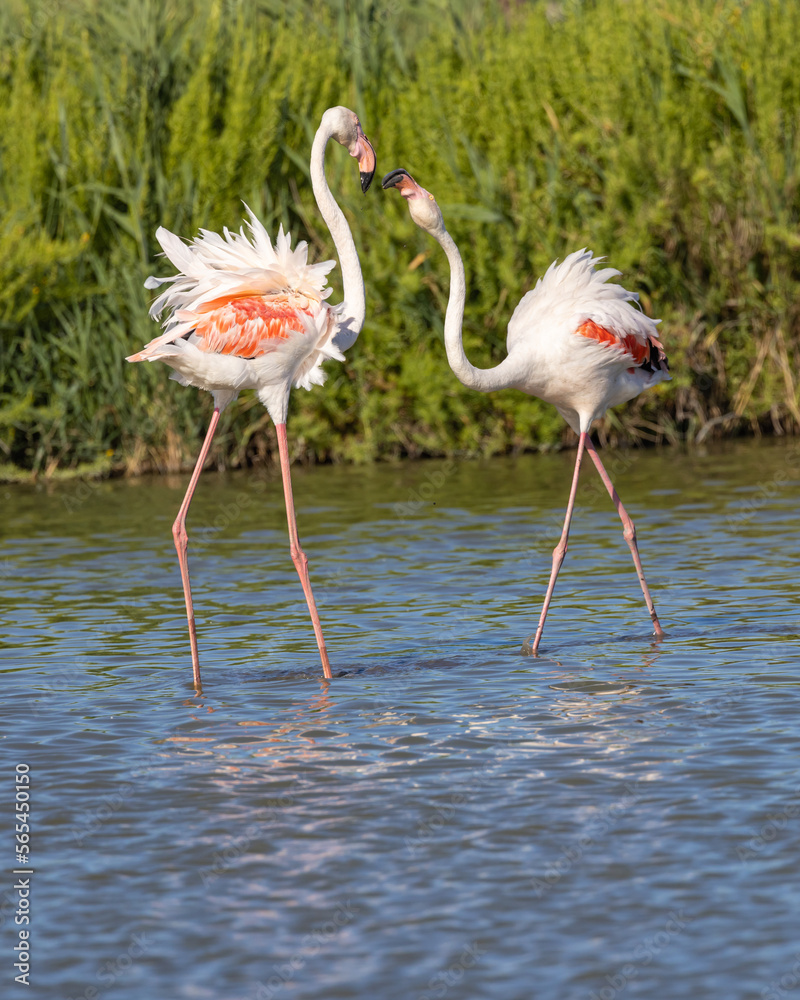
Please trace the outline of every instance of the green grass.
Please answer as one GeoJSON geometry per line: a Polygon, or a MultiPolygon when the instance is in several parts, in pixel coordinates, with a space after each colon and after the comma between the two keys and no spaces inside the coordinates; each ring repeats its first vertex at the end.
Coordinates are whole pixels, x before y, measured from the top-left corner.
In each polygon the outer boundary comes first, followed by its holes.
{"type": "MultiPolygon", "coordinates": [[[[587,245],[621,269],[651,315],[659,316],[675,379],[609,415],[598,430],[604,442],[669,441],[743,432],[795,433],[800,427],[796,374],[800,349],[800,84],[794,54],[800,31],[800,4],[773,0],[743,3],[697,0],[577,0],[531,4],[413,0],[273,3],[263,0],[5,0],[0,24],[0,476],[178,469],[195,456],[210,413],[210,397],[171,383],[162,365],[126,365],[123,357],[155,335],[143,282],[149,273],[168,273],[153,237],[158,224],[190,237],[200,228],[239,227],[245,200],[274,232],[282,222],[321,259],[335,252],[311,195],[307,162],[314,131],[324,108],[341,102],[357,110],[378,154],[380,174],[402,165],[435,194],[465,258],[469,289],[463,338],[473,364],[487,367],[503,357],[506,324],[516,302],[552,260],[587,245]]],[[[483,454],[558,446],[570,437],[552,408],[512,391],[483,396],[462,388],[447,368],[441,336],[449,273],[441,250],[413,225],[401,200],[374,188],[363,198],[347,153],[335,146],[328,155],[328,178],[353,228],[367,285],[368,321],[345,366],[332,365],[324,388],[293,393],[289,430],[295,457],[309,461],[370,461],[404,455],[483,454]]],[[[220,467],[273,460],[275,437],[260,405],[247,393],[225,413],[211,459],[220,467]]]]}

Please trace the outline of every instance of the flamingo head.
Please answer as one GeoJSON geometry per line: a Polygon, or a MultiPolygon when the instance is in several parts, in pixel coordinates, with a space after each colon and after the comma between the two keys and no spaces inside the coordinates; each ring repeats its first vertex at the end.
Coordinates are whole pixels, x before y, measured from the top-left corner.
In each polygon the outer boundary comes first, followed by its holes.
{"type": "Polygon", "coordinates": [[[322,124],[327,127],[329,136],[349,150],[350,155],[357,159],[359,167],[362,192],[366,193],[372,181],[376,168],[377,162],[374,150],[364,133],[357,115],[347,107],[339,106],[325,110],[322,119],[322,124]]]}
{"type": "Polygon", "coordinates": [[[412,219],[419,227],[432,234],[444,229],[443,217],[434,196],[415,182],[409,173],[403,169],[397,169],[385,175],[382,181],[382,187],[386,190],[394,186],[408,202],[409,210],[412,219]]]}

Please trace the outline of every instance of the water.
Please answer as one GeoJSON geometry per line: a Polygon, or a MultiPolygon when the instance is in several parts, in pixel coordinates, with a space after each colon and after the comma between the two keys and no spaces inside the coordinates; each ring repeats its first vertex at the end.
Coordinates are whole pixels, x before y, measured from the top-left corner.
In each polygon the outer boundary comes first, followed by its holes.
{"type": "Polygon", "coordinates": [[[800,986],[797,934],[800,797],[797,767],[800,448],[794,443],[746,442],[707,452],[607,452],[607,464],[637,524],[644,565],[667,638],[654,641],[617,517],[587,464],[567,556],[538,659],[520,656],[520,642],[534,630],[567,495],[574,454],[459,463],[295,470],[299,523],[336,677],[324,683],[299,584],[289,558],[278,478],[249,475],[204,475],[188,524],[204,691],[195,697],[171,524],[187,478],[3,488],[3,679],[4,816],[3,995],[118,1000],[236,1000],[446,997],[450,999],[781,998],[800,986]],[[14,984],[15,910],[12,796],[16,763],[31,766],[32,987],[14,984]]]}

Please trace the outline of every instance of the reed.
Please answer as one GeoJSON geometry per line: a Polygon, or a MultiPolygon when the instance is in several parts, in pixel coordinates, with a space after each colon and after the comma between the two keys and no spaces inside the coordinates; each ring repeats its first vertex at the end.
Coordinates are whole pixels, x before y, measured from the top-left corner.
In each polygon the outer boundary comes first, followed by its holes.
{"type": "MultiPolygon", "coordinates": [[[[800,428],[797,382],[800,319],[800,83],[793,54],[800,31],[800,5],[779,0],[739,3],[728,0],[567,0],[542,4],[408,0],[277,3],[261,0],[7,0],[0,12],[0,454],[5,476],[177,469],[193,459],[210,411],[210,399],[170,382],[160,366],[126,366],[123,357],[155,334],[143,281],[149,273],[168,273],[153,236],[160,223],[188,237],[199,228],[237,227],[246,200],[274,232],[282,222],[321,259],[334,253],[312,198],[307,164],[311,138],[324,107],[342,102],[357,109],[378,152],[380,173],[401,165],[435,193],[464,258],[470,286],[464,330],[466,348],[476,366],[495,364],[503,355],[506,323],[513,307],[551,260],[585,245],[606,254],[652,315],[661,316],[675,379],[606,417],[599,437],[614,443],[677,441],[748,432],[796,433],[800,428]]],[[[365,462],[405,455],[484,454],[559,446],[571,436],[552,409],[512,391],[482,397],[459,386],[447,367],[441,338],[448,274],[444,257],[409,220],[402,204],[376,190],[361,196],[344,152],[329,156],[329,174],[359,246],[368,294],[368,323],[344,366],[332,366],[325,388],[293,393],[290,427],[298,460],[365,462]]],[[[272,461],[275,440],[262,408],[246,395],[226,412],[211,460],[220,467],[272,461]]]]}

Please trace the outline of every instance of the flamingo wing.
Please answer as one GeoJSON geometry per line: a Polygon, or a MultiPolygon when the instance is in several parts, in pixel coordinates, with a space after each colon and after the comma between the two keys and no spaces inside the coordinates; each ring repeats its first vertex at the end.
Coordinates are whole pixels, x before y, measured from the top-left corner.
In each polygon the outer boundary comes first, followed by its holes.
{"type": "Polygon", "coordinates": [[[174,313],[175,322],[168,332],[157,337],[128,360],[134,361],[152,359],[163,347],[187,336],[200,351],[249,359],[260,357],[276,349],[280,342],[285,341],[295,334],[302,335],[308,326],[311,310],[291,304],[284,295],[277,298],[265,296],[241,296],[214,300],[196,310],[181,309],[174,313]]]}
{"type": "Polygon", "coordinates": [[[609,360],[616,357],[628,367],[643,368],[647,371],[667,371],[666,354],[656,335],[657,322],[646,315],[638,306],[638,295],[611,280],[622,273],[611,267],[596,269],[603,258],[594,257],[591,251],[584,249],[569,254],[561,263],[553,263],[531,291],[522,297],[509,322],[507,343],[509,351],[533,338],[576,334],[610,349],[609,360]]]}
{"type": "Polygon", "coordinates": [[[275,349],[276,342],[285,341],[294,333],[303,334],[305,326],[303,316],[310,316],[310,311],[291,304],[283,297],[277,300],[264,296],[245,296],[209,303],[207,307],[192,316],[181,310],[175,317],[184,322],[195,320],[194,334],[196,346],[203,351],[235,356],[248,359],[259,357],[275,349]]]}
{"type": "Polygon", "coordinates": [[[222,236],[202,229],[199,237],[187,244],[163,227],[156,234],[164,252],[179,272],[166,278],[147,278],[147,288],[167,287],[152,304],[151,315],[156,319],[166,310],[165,331],[127,361],[164,359],[164,352],[174,357],[167,347],[187,339],[202,352],[253,360],[269,353],[296,334],[309,333],[316,343],[319,324],[335,312],[324,301],[332,290],[326,286],[326,275],[336,264],[332,260],[309,265],[305,241],[292,250],[289,236],[280,228],[274,247],[265,229],[247,205],[249,236],[243,229],[237,234],[225,229],[222,236]]]}
{"type": "Polygon", "coordinates": [[[586,319],[575,328],[576,334],[593,340],[612,349],[631,371],[639,367],[650,374],[659,371],[668,372],[668,364],[663,345],[654,335],[639,328],[628,325],[628,329],[602,325],[591,319],[586,319]]]}

